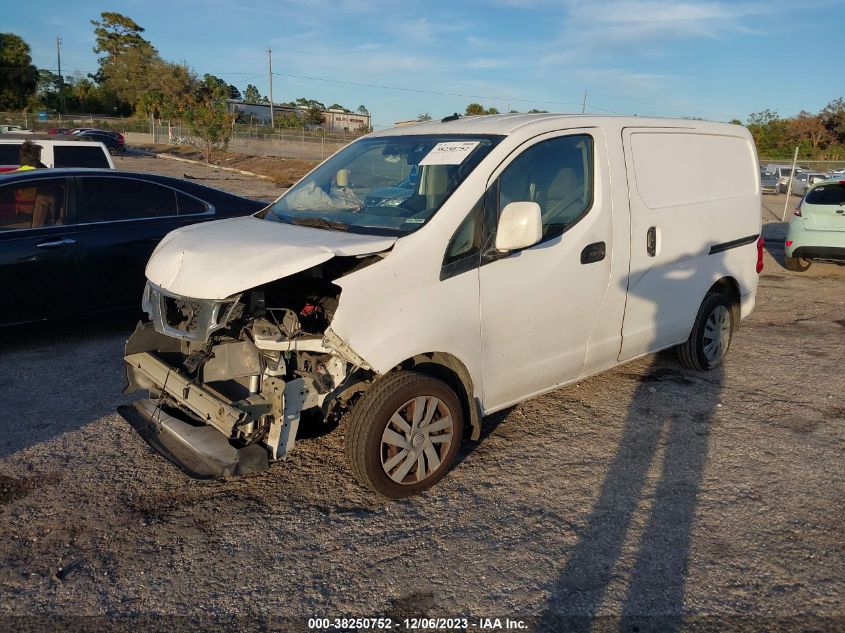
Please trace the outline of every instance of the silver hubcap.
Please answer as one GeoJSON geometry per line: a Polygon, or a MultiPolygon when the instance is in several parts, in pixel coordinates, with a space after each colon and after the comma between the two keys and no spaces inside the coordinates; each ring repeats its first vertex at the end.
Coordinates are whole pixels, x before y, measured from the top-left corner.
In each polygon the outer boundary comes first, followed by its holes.
{"type": "Polygon", "coordinates": [[[726,352],[730,341],[731,333],[731,321],[729,312],[727,308],[723,306],[717,306],[707,319],[704,330],[704,354],[708,362],[712,363],[721,359],[726,352]]]}
{"type": "Polygon", "coordinates": [[[422,396],[407,401],[393,413],[383,433],[380,447],[381,463],[385,473],[395,482],[404,485],[416,484],[431,476],[437,471],[448,454],[452,441],[454,423],[450,410],[444,402],[433,396],[422,396]]]}

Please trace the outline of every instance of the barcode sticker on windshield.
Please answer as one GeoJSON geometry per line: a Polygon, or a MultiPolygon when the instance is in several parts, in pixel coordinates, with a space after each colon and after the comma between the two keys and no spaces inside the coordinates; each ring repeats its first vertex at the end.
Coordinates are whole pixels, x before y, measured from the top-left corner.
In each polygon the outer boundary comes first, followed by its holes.
{"type": "Polygon", "coordinates": [[[419,165],[459,165],[475,148],[479,143],[477,140],[470,142],[445,142],[439,143],[420,161],[419,165]]]}

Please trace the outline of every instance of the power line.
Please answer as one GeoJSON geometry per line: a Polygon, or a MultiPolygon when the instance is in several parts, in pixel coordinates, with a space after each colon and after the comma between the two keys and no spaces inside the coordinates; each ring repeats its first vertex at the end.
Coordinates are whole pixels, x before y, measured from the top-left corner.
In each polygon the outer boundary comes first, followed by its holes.
{"type": "MultiPolygon", "coordinates": [[[[352,86],[430,95],[456,97],[493,101],[556,105],[563,106],[585,106],[585,102],[564,102],[553,100],[548,100],[508,97],[504,97],[477,95],[453,92],[447,92],[414,88],[357,82],[320,77],[273,72],[270,76],[286,77],[291,78],[352,86]]],[[[257,75],[252,72],[222,72],[218,73],[204,73],[217,76],[222,75],[250,75],[252,76],[241,81],[251,81],[263,76],[263,73],[257,75]]],[[[591,104],[589,109],[622,116],[624,113],[604,108],[591,104]]],[[[73,72],[89,72],[77,69],[73,69],[73,72]]],[[[13,69],[0,67],[0,71],[13,69]]]]}
{"type": "MultiPolygon", "coordinates": [[[[284,73],[272,73],[278,76],[340,84],[380,89],[444,96],[453,96],[465,98],[515,102],[546,104],[565,105],[581,105],[581,102],[566,102],[508,97],[503,97],[487,96],[427,90],[375,84],[364,83],[309,76],[296,75],[284,73]]],[[[615,114],[623,114],[610,110],[593,106],[594,109],[615,114]]]]}

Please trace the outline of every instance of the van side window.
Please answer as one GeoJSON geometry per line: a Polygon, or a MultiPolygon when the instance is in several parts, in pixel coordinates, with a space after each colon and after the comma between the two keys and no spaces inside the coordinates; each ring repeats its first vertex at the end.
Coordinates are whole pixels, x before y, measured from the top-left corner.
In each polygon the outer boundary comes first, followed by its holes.
{"type": "Polygon", "coordinates": [[[483,222],[483,204],[484,196],[476,204],[458,228],[448,244],[444,257],[441,275],[441,280],[470,270],[478,266],[481,246],[483,222]]]}
{"type": "Polygon", "coordinates": [[[58,168],[63,167],[106,168],[110,167],[108,160],[105,153],[101,147],[97,146],[53,145],[54,163],[54,167],[58,168]]]}
{"type": "Polygon", "coordinates": [[[508,203],[518,201],[537,202],[541,208],[543,224],[543,240],[550,239],[561,234],[581,218],[591,208],[593,193],[593,158],[592,137],[585,135],[572,135],[541,142],[527,149],[508,166],[499,178],[498,201],[498,215],[508,203]]]}
{"type": "Polygon", "coordinates": [[[5,166],[18,166],[20,163],[20,143],[0,143],[0,165],[5,166]]]}

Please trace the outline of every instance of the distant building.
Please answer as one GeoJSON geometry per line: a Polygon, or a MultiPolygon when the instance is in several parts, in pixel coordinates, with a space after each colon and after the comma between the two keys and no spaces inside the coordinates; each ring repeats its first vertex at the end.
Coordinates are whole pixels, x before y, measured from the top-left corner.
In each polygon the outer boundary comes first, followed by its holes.
{"type": "MultiPolygon", "coordinates": [[[[355,113],[332,109],[324,112],[325,119],[322,125],[316,126],[329,132],[343,133],[347,132],[352,133],[363,129],[368,131],[371,126],[371,115],[355,113]]],[[[270,103],[251,103],[228,99],[227,108],[230,114],[241,115],[248,120],[252,116],[257,124],[270,125],[270,103]]],[[[274,116],[284,113],[292,113],[301,119],[305,116],[307,110],[302,107],[294,107],[274,104],[273,109],[274,116]]]]}

